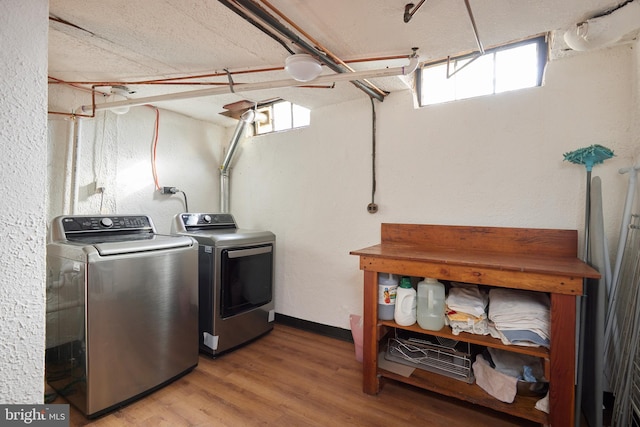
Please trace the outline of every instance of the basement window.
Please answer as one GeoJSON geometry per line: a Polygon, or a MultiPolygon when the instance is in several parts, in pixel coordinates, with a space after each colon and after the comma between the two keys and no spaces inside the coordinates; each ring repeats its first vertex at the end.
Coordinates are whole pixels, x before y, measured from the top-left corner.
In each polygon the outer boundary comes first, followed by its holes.
{"type": "Polygon", "coordinates": [[[534,38],[486,50],[484,56],[477,53],[458,56],[427,64],[418,69],[417,90],[420,106],[424,106],[480,96],[533,87],[542,85],[543,74],[548,58],[548,48],[545,35],[534,38]]]}
{"type": "Polygon", "coordinates": [[[258,109],[257,112],[264,115],[262,120],[257,120],[254,124],[255,135],[259,135],[288,130],[296,128],[305,127],[310,125],[310,110],[306,108],[284,100],[280,100],[258,109]]]}

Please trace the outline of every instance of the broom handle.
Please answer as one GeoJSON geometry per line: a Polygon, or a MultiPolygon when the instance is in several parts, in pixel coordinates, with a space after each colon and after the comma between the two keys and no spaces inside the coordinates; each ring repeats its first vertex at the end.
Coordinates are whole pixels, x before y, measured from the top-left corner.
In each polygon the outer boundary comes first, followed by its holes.
{"type": "Polygon", "coordinates": [[[590,192],[591,184],[591,170],[587,170],[586,193],[585,217],[584,232],[583,252],[582,257],[583,262],[588,262],[589,242],[589,238],[590,218],[591,196],[590,192]]]}
{"type": "MultiPolygon", "coordinates": [[[[578,304],[578,317],[579,321],[578,348],[576,374],[575,416],[574,421],[574,427],[580,427],[582,410],[581,406],[582,402],[582,386],[583,382],[582,378],[584,369],[584,347],[586,315],[586,303],[585,301],[587,289],[587,279],[583,278],[583,293],[578,304]]],[[[589,243],[590,201],[591,197],[590,193],[591,185],[591,169],[587,168],[585,217],[584,234],[584,241],[582,259],[586,263],[588,259],[589,243]]]]}

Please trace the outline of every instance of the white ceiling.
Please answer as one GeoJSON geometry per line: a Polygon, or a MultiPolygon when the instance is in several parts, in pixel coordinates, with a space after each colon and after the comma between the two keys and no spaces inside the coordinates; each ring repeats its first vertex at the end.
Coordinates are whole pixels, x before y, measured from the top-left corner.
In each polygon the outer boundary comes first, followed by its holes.
{"type": "MultiPolygon", "coordinates": [[[[279,80],[289,78],[281,69],[290,52],[217,0],[50,0],[49,76],[64,81],[91,84],[98,82],[127,82],[132,98],[203,89],[204,85],[140,85],[132,83],[144,80],[206,75],[231,71],[234,84],[279,80]],[[250,73],[239,72],[275,67],[277,71],[250,73]]],[[[403,19],[406,0],[253,0],[274,16],[271,5],[294,23],[298,29],[280,17],[279,21],[297,34],[306,33],[312,40],[304,39],[308,44],[321,46],[356,70],[395,67],[409,62],[404,59],[352,62],[372,58],[391,58],[410,54],[416,46],[423,62],[478,49],[465,0],[427,0],[406,24],[403,19]]],[[[482,46],[488,47],[551,31],[561,34],[569,27],[618,5],[621,0],[495,0],[487,1],[469,0],[482,46]]],[[[186,100],[157,103],[161,107],[225,126],[233,126],[235,121],[219,114],[223,105],[246,99],[254,101],[280,97],[310,108],[339,103],[368,96],[350,83],[343,82],[329,88],[288,88],[224,94],[186,100]]],[[[398,77],[370,79],[379,88],[389,92],[407,89],[398,77]]],[[[214,78],[201,78],[191,81],[228,83],[227,75],[214,78]]],[[[557,57],[566,48],[555,36],[552,46],[557,57]]],[[[304,52],[294,43],[287,40],[288,47],[296,53],[304,52]]],[[[334,73],[325,67],[325,74],[334,73]]]]}

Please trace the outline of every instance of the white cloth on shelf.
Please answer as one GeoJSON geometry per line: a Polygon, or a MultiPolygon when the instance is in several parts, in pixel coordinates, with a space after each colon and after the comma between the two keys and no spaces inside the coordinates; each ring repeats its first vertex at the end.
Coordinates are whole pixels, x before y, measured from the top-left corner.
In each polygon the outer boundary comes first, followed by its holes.
{"type": "Polygon", "coordinates": [[[517,379],[508,375],[502,373],[491,368],[487,361],[479,354],[472,366],[475,378],[476,384],[490,395],[503,402],[510,403],[514,401],[517,391],[517,379]]]}
{"type": "Polygon", "coordinates": [[[489,305],[488,316],[491,324],[496,330],[496,334],[505,344],[536,345],[549,346],[550,330],[550,302],[547,294],[539,292],[500,288],[492,288],[489,293],[489,305]]]}
{"type": "Polygon", "coordinates": [[[536,402],[535,407],[536,409],[544,412],[548,414],[549,412],[549,394],[547,391],[547,394],[541,399],[536,402]]]}
{"type": "Polygon", "coordinates": [[[469,318],[465,320],[453,320],[446,318],[447,323],[451,328],[453,335],[459,335],[461,331],[478,335],[488,335],[490,332],[488,325],[488,322],[486,318],[481,319],[479,318],[469,318]]]}
{"type": "Polygon", "coordinates": [[[489,331],[486,311],[486,307],[488,303],[488,293],[481,291],[477,285],[453,282],[446,299],[446,310],[447,314],[446,319],[447,323],[451,328],[454,335],[464,332],[481,335],[488,335],[489,331]]]}
{"type": "Polygon", "coordinates": [[[469,314],[478,317],[486,317],[486,309],[488,302],[488,295],[486,292],[482,292],[477,285],[453,282],[446,300],[447,305],[450,309],[455,311],[469,314]]]}

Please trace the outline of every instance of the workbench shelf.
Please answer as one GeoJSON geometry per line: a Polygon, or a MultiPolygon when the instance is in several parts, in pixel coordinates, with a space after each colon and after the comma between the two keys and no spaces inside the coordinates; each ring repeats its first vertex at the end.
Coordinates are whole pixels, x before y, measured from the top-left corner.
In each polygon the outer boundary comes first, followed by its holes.
{"type": "Polygon", "coordinates": [[[363,356],[363,391],[368,394],[379,394],[384,379],[397,381],[456,398],[546,425],[562,427],[574,425],[575,400],[574,377],[575,367],[576,297],[582,294],[583,278],[599,278],[598,272],[577,258],[577,231],[569,230],[403,224],[381,224],[381,244],[350,252],[360,258],[360,269],[364,271],[363,356]],[[402,276],[429,277],[443,280],[548,293],[551,303],[551,348],[505,345],[499,340],[491,337],[464,333],[453,335],[448,325],[439,331],[426,331],[417,325],[401,326],[392,321],[378,320],[378,273],[390,273],[402,276]],[[491,396],[478,386],[417,368],[408,378],[378,367],[378,357],[385,344],[385,338],[398,329],[405,330],[544,358],[545,373],[549,381],[549,414],[534,408],[539,398],[518,395],[513,403],[504,403],[491,396]]]}
{"type": "Polygon", "coordinates": [[[511,345],[506,345],[499,340],[488,335],[478,335],[462,332],[458,335],[454,335],[448,325],[437,331],[423,329],[416,324],[409,326],[399,326],[393,321],[383,320],[379,320],[379,325],[395,329],[396,328],[418,333],[423,334],[479,345],[486,347],[490,347],[546,359],[549,359],[549,350],[544,347],[535,347],[511,345]]]}

